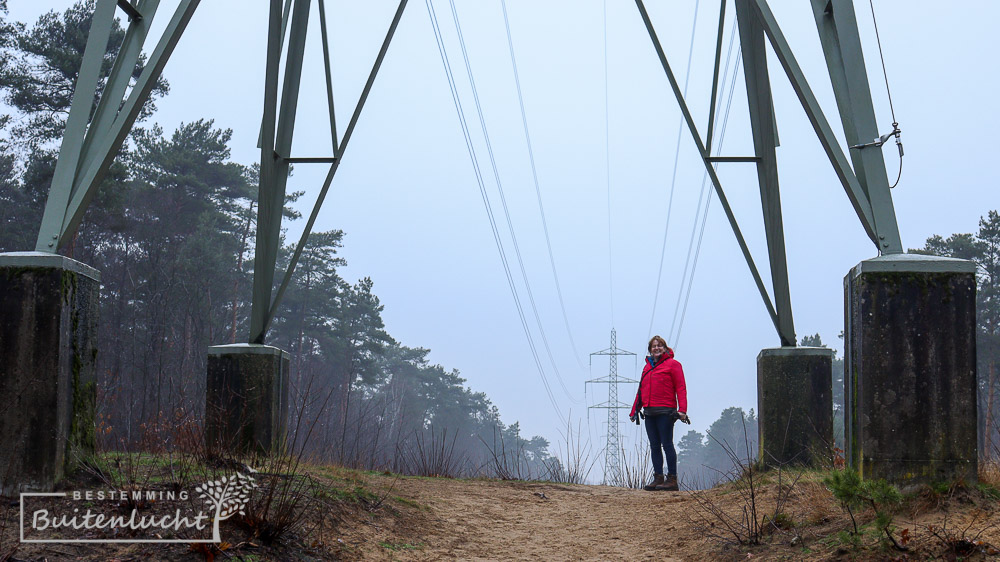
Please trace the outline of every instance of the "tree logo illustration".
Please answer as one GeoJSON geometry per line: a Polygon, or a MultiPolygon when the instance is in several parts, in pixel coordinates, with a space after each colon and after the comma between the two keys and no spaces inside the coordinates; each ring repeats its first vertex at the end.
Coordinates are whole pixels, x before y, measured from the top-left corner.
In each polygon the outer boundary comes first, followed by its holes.
{"type": "Polygon", "coordinates": [[[195,488],[195,492],[199,493],[199,498],[205,498],[205,503],[215,509],[213,531],[213,542],[221,542],[220,527],[220,522],[229,518],[238,513],[244,515],[244,509],[249,500],[252,489],[258,487],[251,476],[237,473],[230,477],[223,476],[220,480],[210,481],[195,488]]]}

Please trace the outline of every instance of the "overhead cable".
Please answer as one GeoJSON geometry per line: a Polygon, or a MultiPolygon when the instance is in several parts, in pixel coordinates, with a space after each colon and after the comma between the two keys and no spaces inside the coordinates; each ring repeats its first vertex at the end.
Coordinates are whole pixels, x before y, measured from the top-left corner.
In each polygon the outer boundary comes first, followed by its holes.
{"type": "MultiPolygon", "coordinates": [[[[690,298],[691,290],[704,235],[708,212],[714,190],[707,189],[707,171],[703,173],[702,192],[707,191],[707,200],[702,214],[700,230],[696,247],[690,269],[690,275],[687,279],[687,286],[684,298],[683,305],[680,305],[680,294],[677,301],[681,312],[676,334],[673,334],[673,340],[676,347],[686,315],[686,311],[690,298]]],[[[726,108],[721,127],[716,150],[716,156],[720,155],[724,140],[729,117],[736,80],[742,58],[742,51],[738,51],[737,57],[729,87],[729,91],[726,108]]],[[[732,49],[733,39],[731,36],[730,45],[730,54],[732,49]]],[[[729,59],[728,54],[726,67],[728,71],[729,59]]],[[[689,269],[686,262],[685,272],[689,269]]],[[[712,165],[717,169],[718,163],[712,165]]],[[[690,247],[687,255],[691,255],[690,247]]],[[[676,319],[677,308],[675,308],[675,317],[676,319]]],[[[734,21],[733,33],[736,27],[734,21]]],[[[673,333],[673,325],[670,332],[673,333]]],[[[718,111],[716,119],[718,122],[718,111]]]]}
{"type": "Polygon", "coordinates": [[[425,0],[440,55],[468,151],[496,244],[518,314],[531,352],[542,383],[553,409],[561,420],[565,420],[546,377],[528,327],[506,256],[492,210],[482,173],[480,169],[469,129],[459,97],[451,66],[445,49],[444,42],[432,0],[425,0]]]}
{"type": "Polygon", "coordinates": [[[608,227],[609,290],[611,327],[614,328],[614,291],[613,274],[614,266],[612,242],[612,219],[610,173],[609,128],[608,73],[607,34],[607,0],[603,1],[603,36],[604,58],[605,128],[605,146],[606,168],[608,227]]]}
{"type": "Polygon", "coordinates": [[[895,115],[883,53],[874,8],[873,1],[870,0],[870,5],[880,58],[891,114],[893,121],[893,130],[890,134],[895,137],[899,155],[899,169],[896,181],[889,188],[895,188],[898,184],[901,177],[903,156],[903,149],[900,136],[901,132],[895,115]]]}
{"type": "Polygon", "coordinates": [[[558,299],[567,334],[575,357],[579,366],[583,368],[581,356],[576,347],[565,306],[552,249],[541,195],[533,151],[519,77],[505,0],[501,0],[509,50],[512,65],[526,143],[535,190],[537,200],[542,223],[545,240],[558,299]]]}
{"type": "MultiPolygon", "coordinates": [[[[676,343],[674,338],[683,296],[689,273],[695,238],[698,227],[698,210],[700,209],[706,193],[707,169],[703,174],[701,188],[695,214],[695,221],[693,225],[683,272],[669,332],[668,341],[676,343]]],[[[735,70],[732,79],[729,78],[729,72],[735,40],[735,35],[737,28],[737,22],[734,18],[731,28],[724,69],[721,74],[722,78],[720,89],[724,95],[728,83],[730,90],[730,104],[736,75],[735,70]]],[[[728,104],[727,108],[727,114],[723,117],[720,110],[724,96],[718,97],[715,113],[715,122],[712,128],[717,130],[720,119],[728,122],[728,104]]],[[[721,140],[715,147],[716,155],[721,154],[721,140]]],[[[717,169],[718,165],[716,162],[713,166],[717,169]]],[[[708,194],[709,203],[712,195],[708,194]]],[[[706,202],[706,211],[709,206],[706,202]]],[[[739,59],[742,54],[737,54],[739,59]]]]}
{"type": "MultiPolygon", "coordinates": [[[[676,182],[679,157],[680,143],[683,127],[683,118],[679,117],[676,138],[676,144],[670,190],[667,207],[663,239],[661,249],[661,257],[658,271],[657,280],[647,338],[651,337],[654,323],[665,258],[671,214],[676,182]]],[[[683,94],[686,99],[692,63],[693,51],[695,40],[699,1],[696,0],[689,47],[689,54],[683,90],[683,94]]]]}
{"type": "Polygon", "coordinates": [[[449,0],[455,26],[476,108],[493,174],[501,201],[502,207],[513,245],[524,285],[540,336],[558,382],[567,398],[576,403],[581,402],[570,393],[563,380],[556,361],[551,351],[537,308],[523,261],[512,220],[510,215],[496,161],[489,135],[464,39],[454,0],[449,0]]]}

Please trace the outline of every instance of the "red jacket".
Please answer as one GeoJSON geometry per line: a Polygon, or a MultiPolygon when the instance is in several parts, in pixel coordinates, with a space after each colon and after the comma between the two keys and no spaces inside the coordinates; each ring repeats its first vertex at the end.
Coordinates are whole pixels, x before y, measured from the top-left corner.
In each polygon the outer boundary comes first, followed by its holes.
{"type": "Polygon", "coordinates": [[[681,364],[673,359],[674,355],[672,349],[668,348],[666,352],[662,355],[659,362],[654,365],[652,357],[647,356],[636,397],[629,417],[636,415],[640,407],[666,407],[677,408],[678,412],[687,413],[686,385],[681,364]]]}

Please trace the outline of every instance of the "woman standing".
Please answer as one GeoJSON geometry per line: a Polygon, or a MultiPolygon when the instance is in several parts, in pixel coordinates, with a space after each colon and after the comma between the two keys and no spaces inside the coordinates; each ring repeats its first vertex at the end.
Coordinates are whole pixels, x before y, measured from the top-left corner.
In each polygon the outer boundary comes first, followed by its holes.
{"type": "Polygon", "coordinates": [[[630,420],[638,425],[640,417],[644,418],[646,431],[650,444],[654,475],[653,480],[645,486],[645,490],[678,491],[676,459],[676,453],[673,442],[673,426],[678,419],[686,423],[691,423],[686,413],[687,407],[686,387],[681,363],[673,359],[674,354],[662,337],[656,335],[647,343],[650,355],[646,357],[638,389],[630,415],[630,420]],[[666,454],[667,474],[663,474],[664,453],[666,454]]]}

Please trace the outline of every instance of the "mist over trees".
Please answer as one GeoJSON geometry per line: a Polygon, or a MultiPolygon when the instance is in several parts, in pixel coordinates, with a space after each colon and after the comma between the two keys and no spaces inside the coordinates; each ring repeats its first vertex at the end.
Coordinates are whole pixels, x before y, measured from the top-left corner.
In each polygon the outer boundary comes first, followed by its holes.
{"type": "Polygon", "coordinates": [[[726,449],[733,452],[746,464],[756,460],[758,452],[758,420],[753,409],[748,412],[739,407],[729,407],[724,410],[716,421],[707,429],[706,435],[692,429],[682,436],[677,444],[679,478],[684,488],[699,489],[708,488],[725,479],[734,468],[734,463],[726,449]]]}
{"type": "Polygon", "coordinates": [[[910,253],[927,254],[971,260],[977,265],[977,364],[979,451],[982,460],[995,460],[1000,458],[1000,359],[1000,215],[995,209],[980,218],[977,233],[957,233],[944,238],[938,234],[927,239],[923,248],[909,250],[910,253]]]}
{"type": "MultiPolygon", "coordinates": [[[[79,232],[64,253],[101,271],[98,373],[99,440],[104,448],[137,447],[156,449],[173,447],[185,432],[191,436],[204,414],[207,347],[240,341],[247,335],[253,269],[257,168],[230,160],[231,130],[216,128],[209,118],[182,124],[170,133],[149,122],[157,100],[170,90],[167,81],[161,79],[86,215],[79,232]]],[[[269,343],[291,353],[290,440],[304,445],[310,458],[351,466],[413,473],[490,474],[500,465],[518,477],[541,477],[561,469],[543,437],[522,437],[519,424],[505,425],[487,395],[469,390],[459,372],[428,362],[428,349],[407,347],[387,333],[381,317],[383,308],[368,277],[351,284],[339,274],[346,263],[338,254],[346,236],[339,230],[312,234],[269,334],[269,343]]],[[[10,110],[0,120],[0,251],[33,250],[93,12],[93,1],[79,2],[63,13],[49,12],[31,26],[6,20],[6,0],[0,0],[0,94],[10,110]]],[[[115,22],[102,70],[102,86],[125,32],[115,22]]],[[[285,245],[279,257],[278,270],[285,269],[293,248],[285,245]]],[[[298,212],[286,206],[285,221],[299,219],[298,212]]],[[[285,204],[293,203],[302,192],[292,192],[285,204]]]]}
{"type": "MultiPolygon", "coordinates": [[[[981,460],[994,461],[1000,457],[1000,343],[1000,215],[995,209],[980,218],[978,232],[953,234],[946,238],[936,235],[928,237],[923,248],[907,250],[913,253],[973,260],[977,267],[977,360],[979,448],[981,460]]],[[[748,449],[750,459],[756,458],[757,422],[752,409],[746,416],[746,434],[750,441],[744,438],[741,419],[742,409],[733,407],[725,410],[704,435],[691,429],[678,442],[679,473],[688,486],[696,488],[710,486],[720,480],[732,466],[724,449],[729,448],[746,460],[748,449]]],[[[844,450],[844,379],[845,359],[841,356],[833,358],[832,373],[832,386],[834,426],[834,446],[844,450]]],[[[827,347],[818,334],[801,338],[800,346],[827,347]]],[[[843,346],[843,331],[839,336],[843,346]]]]}
{"type": "MultiPolygon", "coordinates": [[[[102,275],[98,370],[100,441],[105,448],[175,446],[179,427],[192,427],[203,417],[207,346],[240,341],[247,335],[255,239],[257,168],[230,160],[231,132],[204,118],[185,123],[168,132],[151,122],[157,100],[169,92],[169,83],[161,78],[90,207],[77,236],[63,253],[99,269],[102,275]]],[[[480,471],[517,477],[547,477],[566,469],[550,455],[545,438],[521,436],[519,423],[505,424],[488,397],[467,387],[460,373],[428,361],[429,349],[402,345],[386,331],[381,315],[383,309],[369,277],[351,284],[340,275],[347,262],[337,254],[345,242],[345,232],[333,230],[312,234],[271,329],[268,342],[291,354],[290,409],[292,439],[304,442],[313,458],[356,467],[383,468],[399,472],[472,474],[480,471]]],[[[33,249],[90,23],[94,1],[79,2],[63,13],[49,12],[31,26],[7,20],[7,0],[0,0],[0,94],[7,109],[0,117],[0,252],[33,249]]],[[[1000,459],[1000,214],[991,210],[980,220],[978,232],[928,238],[923,248],[909,251],[968,259],[978,264],[977,323],[980,449],[985,459],[1000,459]]],[[[734,407],[726,408],[705,434],[692,430],[678,436],[679,471],[686,486],[710,486],[733,466],[722,445],[753,458],[757,455],[757,414],[734,407]]],[[[834,428],[836,445],[843,448],[843,358],[833,363],[834,428]]],[[[103,64],[100,91],[125,33],[115,22],[103,64]]],[[[284,245],[277,268],[284,270],[292,249],[284,245]]],[[[803,337],[801,345],[824,346],[818,335],[803,337]]],[[[285,220],[299,219],[299,213],[286,205],[285,220]]],[[[293,204],[302,192],[291,192],[285,203],[293,204]]]]}

